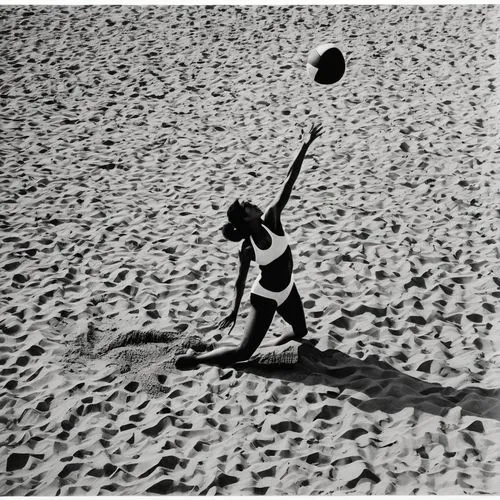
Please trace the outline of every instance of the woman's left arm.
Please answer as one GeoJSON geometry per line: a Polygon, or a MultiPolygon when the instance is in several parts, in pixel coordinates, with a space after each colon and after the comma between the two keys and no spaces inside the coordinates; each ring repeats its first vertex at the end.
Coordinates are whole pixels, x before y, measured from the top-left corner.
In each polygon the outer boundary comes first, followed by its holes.
{"type": "Polygon", "coordinates": [[[308,133],[309,137],[304,142],[298,154],[290,168],[285,181],[280,192],[272,204],[272,207],[278,217],[287,203],[295,183],[301,170],[302,164],[308,149],[314,140],[322,134],[322,129],[321,125],[313,125],[308,133]]]}

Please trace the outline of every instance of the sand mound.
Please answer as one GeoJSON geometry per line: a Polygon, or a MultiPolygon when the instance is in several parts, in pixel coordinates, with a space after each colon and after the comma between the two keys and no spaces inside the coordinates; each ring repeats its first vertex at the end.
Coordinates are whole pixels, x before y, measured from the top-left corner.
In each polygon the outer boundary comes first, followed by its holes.
{"type": "MultiPolygon", "coordinates": [[[[186,333],[183,328],[179,331],[135,330],[120,332],[115,328],[98,327],[89,324],[88,329],[73,346],[68,346],[64,356],[65,367],[67,371],[78,370],[84,372],[89,368],[89,364],[95,365],[97,369],[104,364],[108,367],[116,367],[117,372],[123,375],[135,385],[154,397],[159,397],[164,393],[163,385],[172,371],[176,372],[175,363],[177,357],[191,350],[197,353],[212,351],[217,345],[213,342],[206,342],[198,335],[186,333]]],[[[241,364],[245,366],[269,367],[292,366],[299,362],[299,344],[293,343],[276,347],[260,347],[251,359],[241,364]]]]}

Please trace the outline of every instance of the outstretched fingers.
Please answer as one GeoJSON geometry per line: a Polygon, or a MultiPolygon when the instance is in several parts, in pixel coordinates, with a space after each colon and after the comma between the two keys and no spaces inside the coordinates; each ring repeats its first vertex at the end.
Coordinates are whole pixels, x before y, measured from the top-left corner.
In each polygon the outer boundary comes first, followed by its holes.
{"type": "Polygon", "coordinates": [[[230,330],[229,332],[230,334],[235,325],[235,321],[230,320],[226,318],[224,319],[218,323],[217,328],[222,329],[224,329],[232,325],[231,329],[230,330]]]}
{"type": "Polygon", "coordinates": [[[323,128],[321,124],[319,125],[314,125],[314,123],[311,127],[309,134],[311,141],[322,135],[323,131],[323,128]]]}
{"type": "Polygon", "coordinates": [[[321,124],[319,125],[314,126],[313,132],[317,137],[321,135],[323,131],[323,127],[321,124]]]}

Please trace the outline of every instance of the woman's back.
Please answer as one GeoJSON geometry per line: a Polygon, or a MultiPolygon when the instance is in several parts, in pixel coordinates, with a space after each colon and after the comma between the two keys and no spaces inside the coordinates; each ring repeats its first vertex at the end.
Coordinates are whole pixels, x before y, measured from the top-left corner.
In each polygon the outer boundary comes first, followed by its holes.
{"type": "Polygon", "coordinates": [[[261,249],[254,240],[250,236],[249,244],[252,250],[253,258],[260,267],[261,273],[260,284],[271,291],[279,291],[284,289],[290,282],[293,269],[293,261],[288,239],[279,219],[276,221],[266,212],[264,217],[263,226],[269,237],[268,246],[261,249]]]}

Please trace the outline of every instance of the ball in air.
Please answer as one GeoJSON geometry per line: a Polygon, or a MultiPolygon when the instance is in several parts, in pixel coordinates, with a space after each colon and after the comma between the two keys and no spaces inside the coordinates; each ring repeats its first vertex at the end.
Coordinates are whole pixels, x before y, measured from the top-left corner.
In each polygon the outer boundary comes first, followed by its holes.
{"type": "Polygon", "coordinates": [[[314,81],[320,84],[332,84],[337,82],[341,79],[345,72],[345,60],[341,51],[333,44],[329,43],[325,43],[318,46],[310,51],[307,61],[307,72],[314,81]]]}

